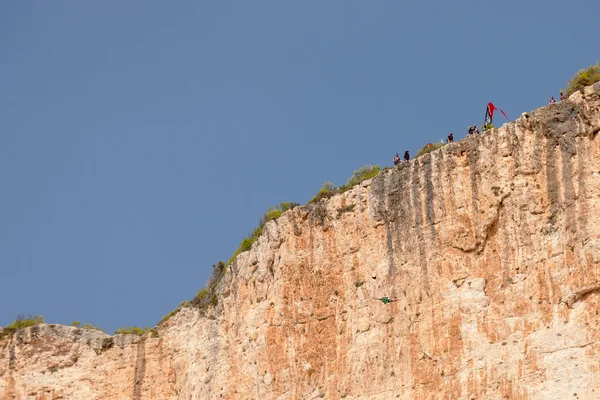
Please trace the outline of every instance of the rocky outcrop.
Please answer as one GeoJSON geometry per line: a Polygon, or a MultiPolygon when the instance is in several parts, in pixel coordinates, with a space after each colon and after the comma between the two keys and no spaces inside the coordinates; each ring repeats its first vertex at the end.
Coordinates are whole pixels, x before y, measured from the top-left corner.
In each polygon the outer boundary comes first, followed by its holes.
{"type": "Polygon", "coordinates": [[[600,83],[564,101],[523,115],[513,123],[446,146],[394,169],[385,170],[375,178],[329,200],[291,210],[266,226],[264,233],[250,251],[240,254],[219,285],[219,304],[205,313],[191,307],[183,310],[160,328],[159,337],[123,335],[112,336],[71,327],[45,325],[24,329],[0,342],[0,398],[5,399],[382,399],[596,399],[600,397],[600,160],[600,83]],[[386,304],[375,299],[384,296],[397,300],[386,304]]]}

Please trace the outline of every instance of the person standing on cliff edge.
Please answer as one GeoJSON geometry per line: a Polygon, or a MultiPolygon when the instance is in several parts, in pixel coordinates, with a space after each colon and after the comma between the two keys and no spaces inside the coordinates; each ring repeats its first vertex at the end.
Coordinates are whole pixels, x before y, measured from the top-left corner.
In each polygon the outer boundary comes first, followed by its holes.
{"type": "Polygon", "coordinates": [[[405,161],[409,161],[410,159],[409,152],[408,150],[404,152],[404,159],[405,161]]]}

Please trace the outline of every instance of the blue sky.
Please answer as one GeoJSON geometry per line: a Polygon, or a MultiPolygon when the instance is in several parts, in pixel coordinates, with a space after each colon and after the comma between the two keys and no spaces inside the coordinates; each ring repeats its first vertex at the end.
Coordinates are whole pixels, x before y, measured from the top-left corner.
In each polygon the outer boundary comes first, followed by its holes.
{"type": "Polygon", "coordinates": [[[439,141],[452,129],[457,140],[463,138],[468,125],[482,123],[487,101],[492,101],[512,118],[547,103],[577,70],[598,61],[600,1],[411,2],[393,1],[188,1],[2,2],[0,10],[0,326],[10,323],[18,314],[43,314],[47,321],[66,324],[79,319],[110,331],[127,325],[151,326],[204,285],[214,263],[228,259],[243,237],[254,228],[265,209],[282,201],[307,202],[326,180],[342,185],[356,168],[368,164],[390,165],[395,152],[415,152],[427,142],[439,141]]]}

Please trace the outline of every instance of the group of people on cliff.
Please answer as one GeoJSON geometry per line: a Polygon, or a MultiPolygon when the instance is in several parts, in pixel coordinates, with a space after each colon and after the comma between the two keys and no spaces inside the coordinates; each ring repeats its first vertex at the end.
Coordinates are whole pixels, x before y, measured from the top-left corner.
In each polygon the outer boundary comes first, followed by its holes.
{"type": "MultiPolygon", "coordinates": [[[[564,101],[565,99],[565,97],[561,89],[560,94],[560,101],[564,101]]],[[[551,98],[549,102],[549,104],[553,104],[556,103],[556,100],[552,95],[551,98]]]]}
{"type": "MultiPolygon", "coordinates": [[[[393,162],[396,167],[399,164],[403,161],[408,162],[410,159],[409,152],[408,150],[404,152],[404,160],[401,160],[397,152],[393,158],[393,162]]],[[[468,126],[467,132],[467,136],[472,135],[480,134],[480,131],[477,125],[468,126]]],[[[454,142],[453,132],[451,131],[448,135],[445,143],[450,143],[454,142]]],[[[560,94],[560,101],[564,101],[566,98],[561,89],[560,94]]],[[[552,95],[549,104],[553,104],[557,102],[555,98],[552,95]]],[[[442,138],[441,142],[444,143],[444,141],[442,138]]]]}
{"type": "MultiPolygon", "coordinates": [[[[402,161],[400,158],[398,153],[396,153],[393,160],[395,166],[396,164],[396,166],[402,161]]],[[[404,161],[407,162],[411,159],[410,158],[409,152],[407,149],[404,153],[404,161]]]]}

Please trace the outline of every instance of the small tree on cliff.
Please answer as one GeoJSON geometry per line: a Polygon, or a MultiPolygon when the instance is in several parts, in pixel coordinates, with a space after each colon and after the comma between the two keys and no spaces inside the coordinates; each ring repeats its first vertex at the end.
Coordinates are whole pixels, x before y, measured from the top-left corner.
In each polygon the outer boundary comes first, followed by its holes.
{"type": "Polygon", "coordinates": [[[569,82],[566,92],[567,97],[579,90],[582,91],[584,87],[589,86],[595,83],[600,81],[600,61],[597,64],[581,70],[577,72],[569,82]]]}

